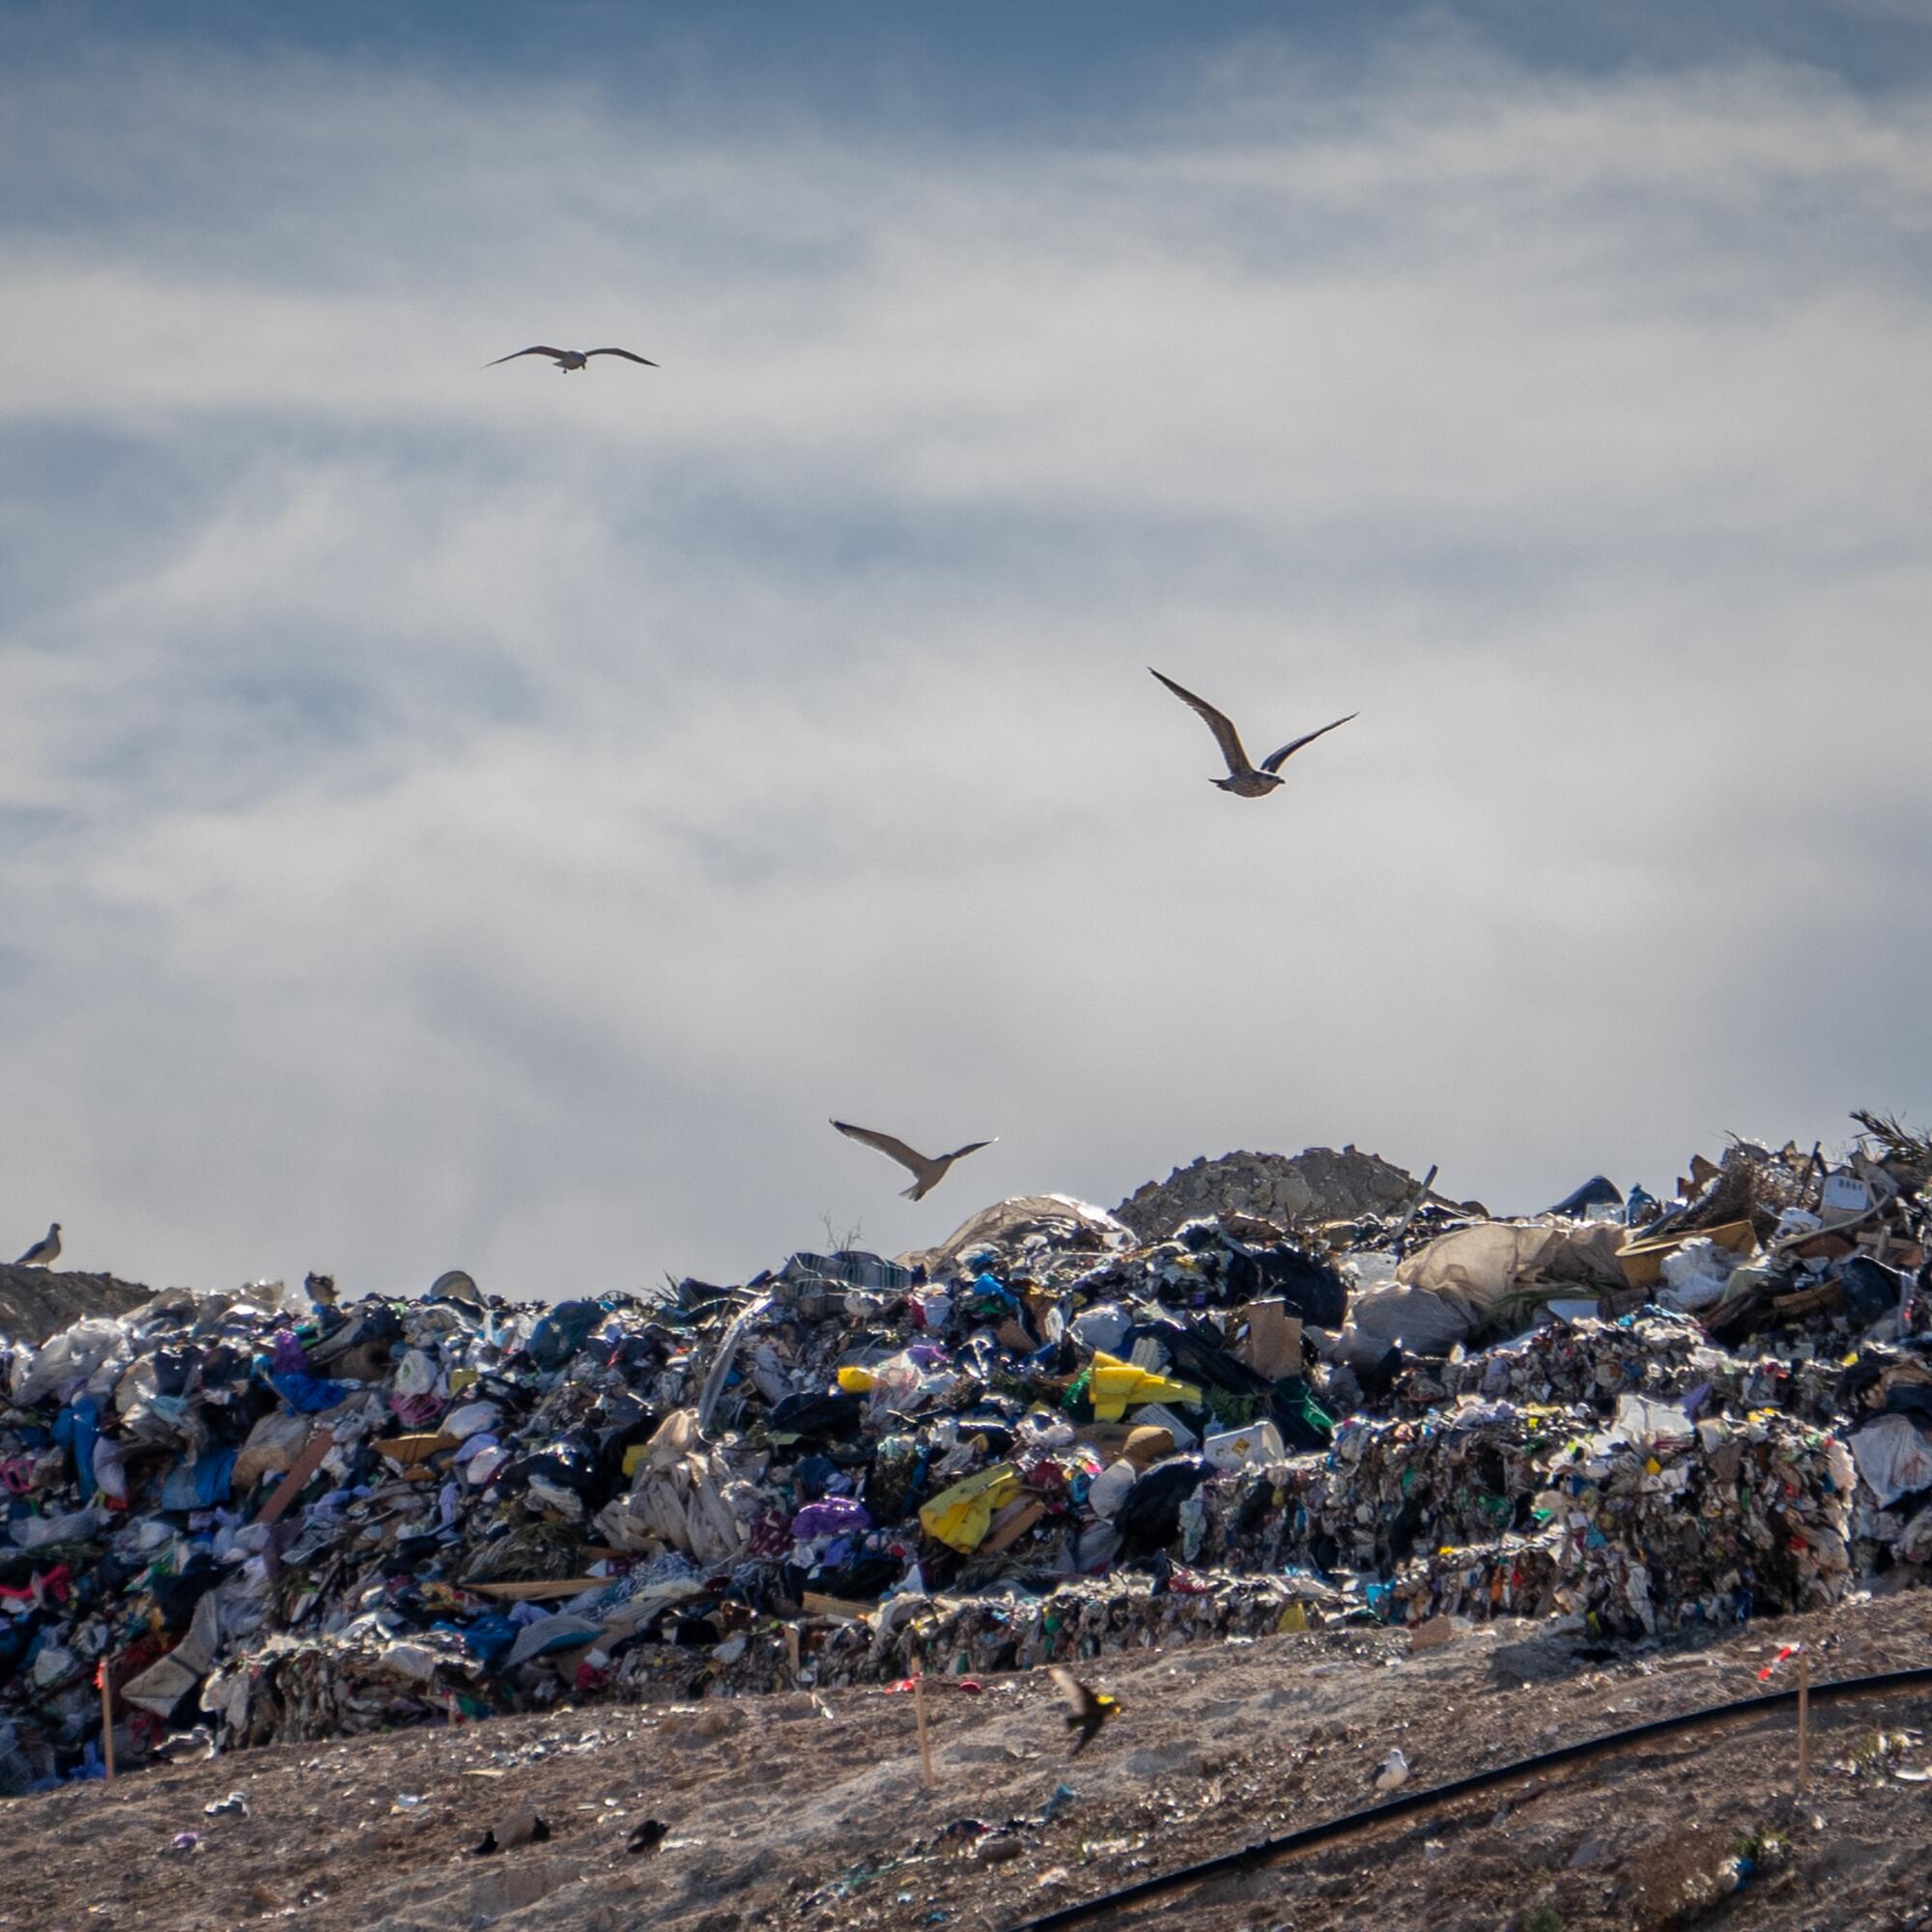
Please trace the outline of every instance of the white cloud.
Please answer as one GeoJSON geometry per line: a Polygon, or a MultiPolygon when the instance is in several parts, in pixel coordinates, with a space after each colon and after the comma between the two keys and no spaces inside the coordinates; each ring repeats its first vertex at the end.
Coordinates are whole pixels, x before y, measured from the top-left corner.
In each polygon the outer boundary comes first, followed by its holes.
{"type": "Polygon", "coordinates": [[[37,183],[0,271],[16,356],[0,367],[0,412],[41,455],[0,527],[23,564],[0,642],[10,755],[0,762],[0,1040],[23,1104],[0,1110],[4,1200],[26,1232],[59,1212],[75,1261],[171,1280],[333,1265],[350,1285],[415,1286],[456,1263],[505,1291],[622,1286],[667,1268],[740,1274],[854,1220],[889,1249],[929,1236],[997,1192],[1060,1185],[1108,1200],[1198,1151],[1358,1140],[1504,1206],[1535,1205],[1600,1166],[1653,1184],[1723,1128],[1826,1132],[1858,1102],[1925,1108],[1926,656],[1928,102],[1864,100],[1818,75],[1770,68],[1568,83],[1441,48],[1398,53],[1339,99],[1263,51],[1111,139],[913,140],[770,116],[646,121],[583,91],[450,88],[327,66],[95,62],[0,99],[8,177],[37,183]],[[1217,795],[1208,735],[1144,673],[1151,662],[1211,695],[1266,742],[1358,706],[1265,806],[1217,795]],[[937,1143],[1002,1135],[923,1207],[823,1122],[834,1112],[937,1143]],[[530,339],[631,342],[664,369],[475,366],[530,339]]]}

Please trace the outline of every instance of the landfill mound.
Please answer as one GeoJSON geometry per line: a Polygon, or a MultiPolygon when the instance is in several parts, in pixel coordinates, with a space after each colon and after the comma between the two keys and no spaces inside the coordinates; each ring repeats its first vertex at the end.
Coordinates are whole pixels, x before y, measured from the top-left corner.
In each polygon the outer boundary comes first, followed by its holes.
{"type": "Polygon", "coordinates": [[[1173,1171],[1164,1182],[1149,1181],[1120,1204],[1113,1213],[1144,1241],[1164,1240],[1189,1220],[1236,1215],[1255,1217],[1289,1226],[1353,1220],[1366,1216],[1397,1213],[1426,1191],[1404,1169],[1350,1146],[1340,1151],[1317,1147],[1293,1156],[1239,1151],[1209,1160],[1205,1156],[1173,1171]]]}
{"type": "Polygon", "coordinates": [[[1876,1136],[1837,1162],[1736,1142],[1678,1197],[1509,1223],[1413,1204],[1317,1233],[1228,1211],[1153,1241],[1069,1197],[1031,1196],[985,1210],[922,1264],[800,1252],[750,1283],[515,1306],[452,1271],[420,1299],[318,1300],[277,1285],[168,1294],[1,1350],[0,1469],[9,1511],[0,1577],[0,1794],[99,1771],[104,1702],[124,1765],[202,1725],[222,1747],[272,1745],[593,1701],[671,1701],[1009,1670],[1187,1641],[1520,1616],[1633,1641],[1833,1605],[1857,1589],[1932,1575],[1932,1316],[1923,1195],[1932,1161],[1876,1136]]]}
{"type": "Polygon", "coordinates": [[[152,1297],[153,1291],[143,1285],[122,1281],[111,1275],[51,1270],[45,1267],[0,1264],[0,1334],[39,1345],[71,1323],[88,1316],[116,1316],[141,1305],[152,1297]]]}

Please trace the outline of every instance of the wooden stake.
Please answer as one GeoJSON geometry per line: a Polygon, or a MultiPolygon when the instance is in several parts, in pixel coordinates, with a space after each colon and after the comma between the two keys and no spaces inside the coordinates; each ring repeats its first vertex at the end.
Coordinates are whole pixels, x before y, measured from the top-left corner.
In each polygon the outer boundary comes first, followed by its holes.
{"type": "Polygon", "coordinates": [[[1426,1202],[1437,1171],[1437,1165],[1433,1162],[1394,1231],[1393,1239],[1400,1240],[1406,1234],[1410,1223],[1426,1202]]]}
{"type": "Polygon", "coordinates": [[[801,1634],[796,1622],[787,1622],[784,1627],[784,1636],[790,1672],[795,1682],[801,1673],[802,1665],[801,1634]]]}
{"type": "Polygon", "coordinates": [[[937,1788],[933,1770],[923,1694],[923,1660],[915,1659],[913,1672],[914,1697],[921,1762],[923,1788],[928,1792],[937,1788]]]}
{"type": "Polygon", "coordinates": [[[116,1770],[111,1705],[112,1694],[107,1658],[103,1656],[99,1670],[102,1721],[102,1753],[105,1780],[110,1783],[116,1779],[116,1770]]]}
{"type": "Polygon", "coordinates": [[[1806,1790],[1808,1781],[1808,1652],[1801,1651],[1798,1660],[1799,1686],[1798,1700],[1798,1790],[1801,1795],[1806,1790]]]}

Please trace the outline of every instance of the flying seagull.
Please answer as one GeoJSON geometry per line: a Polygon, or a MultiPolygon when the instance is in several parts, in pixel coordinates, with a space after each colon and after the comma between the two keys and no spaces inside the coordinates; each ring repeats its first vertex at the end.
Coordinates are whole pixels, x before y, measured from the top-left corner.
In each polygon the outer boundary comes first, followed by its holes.
{"type": "Polygon", "coordinates": [[[942,1179],[952,1164],[968,1154],[993,1143],[989,1141],[972,1143],[942,1156],[926,1157],[893,1136],[834,1120],[830,1122],[838,1131],[880,1151],[908,1169],[915,1177],[915,1184],[902,1191],[902,1198],[918,1202],[942,1179]]]}
{"type": "Polygon", "coordinates": [[[35,1243],[20,1257],[15,1265],[49,1267],[62,1252],[61,1224],[56,1222],[50,1225],[47,1236],[35,1243]]]}
{"type": "Polygon", "coordinates": [[[1230,770],[1229,778],[1209,781],[1221,789],[1244,797],[1263,797],[1285,781],[1279,777],[1279,768],[1293,753],[1360,714],[1350,714],[1291,742],[1264,758],[1259,767],[1250,764],[1234,724],[1219,710],[1150,667],[1157,680],[1199,714],[1212,732],[1230,770]]]}
{"type": "Polygon", "coordinates": [[[590,357],[597,355],[614,355],[655,368],[661,366],[652,361],[620,348],[610,347],[582,352],[540,345],[535,345],[493,361],[484,367],[494,366],[524,355],[536,355],[552,357],[562,373],[584,370],[590,357]]]}
{"type": "Polygon", "coordinates": [[[1070,1755],[1075,1757],[1098,1732],[1107,1719],[1119,1714],[1122,1707],[1113,1694],[1091,1690],[1063,1666],[1050,1666],[1050,1674],[1063,1699],[1068,1707],[1065,1721],[1069,1730],[1079,1732],[1070,1755]]]}

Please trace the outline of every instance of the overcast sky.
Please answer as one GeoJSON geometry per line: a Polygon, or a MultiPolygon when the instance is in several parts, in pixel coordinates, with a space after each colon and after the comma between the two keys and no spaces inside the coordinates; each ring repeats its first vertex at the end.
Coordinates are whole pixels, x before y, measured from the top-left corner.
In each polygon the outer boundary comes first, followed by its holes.
{"type": "Polygon", "coordinates": [[[886,1252],[930,1241],[1001,1194],[1064,1189],[1106,1204],[1202,1152],[1357,1143],[1503,1210],[1536,1209],[1598,1169],[1658,1188],[1727,1132],[1836,1137],[1855,1104],[1931,1118],[1932,40],[1917,4],[1525,5],[989,9],[923,32],[924,9],[185,7],[13,8],[0,30],[0,1238],[17,1250],[60,1218],[71,1264],[175,1284],[332,1269],[348,1291],[418,1288],[453,1264],[506,1294],[589,1293],[682,1272],[735,1279],[854,1226],[886,1252]],[[1261,751],[1351,710],[1260,803],[1218,793],[1211,740],[1147,665],[1225,704],[1261,751]],[[835,1113],[938,1150],[999,1135],[918,1207],[887,1161],[831,1133],[835,1113]],[[658,368],[481,364],[534,341],[632,347],[658,368]]]}

